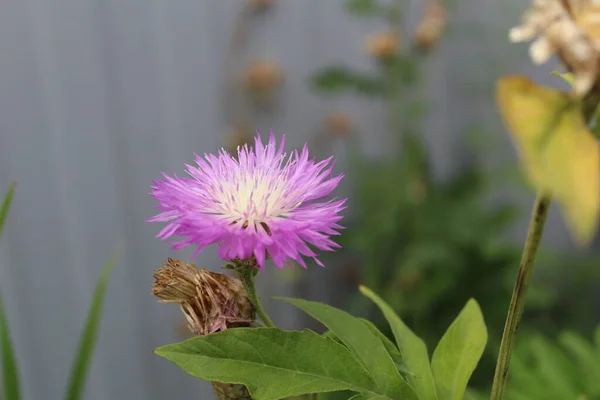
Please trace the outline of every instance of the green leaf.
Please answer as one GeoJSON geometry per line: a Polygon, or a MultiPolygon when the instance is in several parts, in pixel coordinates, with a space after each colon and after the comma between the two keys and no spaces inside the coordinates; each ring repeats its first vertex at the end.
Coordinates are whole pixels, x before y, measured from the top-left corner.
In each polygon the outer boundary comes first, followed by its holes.
{"type": "Polygon", "coordinates": [[[469,380],[483,353],[487,340],[487,331],[481,310],[475,299],[470,299],[457,317],[447,330],[435,349],[432,359],[432,369],[438,394],[442,400],[462,400],[469,380]]]}
{"type": "Polygon", "coordinates": [[[20,400],[19,378],[19,374],[9,329],[2,301],[0,299],[0,350],[2,357],[2,366],[3,398],[5,400],[20,400]]]}
{"type": "Polygon", "coordinates": [[[377,14],[379,10],[379,7],[376,0],[347,0],[345,4],[346,10],[350,13],[361,16],[373,16],[377,14]]]}
{"type": "Polygon", "coordinates": [[[204,336],[198,336],[179,343],[163,346],[155,350],[157,354],[176,364],[188,373],[203,380],[242,384],[248,388],[255,400],[278,400],[286,397],[314,393],[350,390],[383,399],[393,400],[380,391],[363,367],[345,347],[328,338],[323,337],[309,330],[299,331],[286,331],[275,328],[234,328],[204,336]]]}
{"type": "Polygon", "coordinates": [[[566,82],[572,87],[575,81],[574,77],[572,73],[560,73],[556,71],[552,71],[551,74],[552,75],[556,76],[562,79],[566,82]]]}
{"type": "Polygon", "coordinates": [[[14,193],[16,187],[16,183],[14,181],[9,187],[3,199],[2,205],[0,209],[0,236],[3,230],[7,215],[11,205],[14,193]]]}
{"type": "Polygon", "coordinates": [[[583,338],[571,332],[565,332],[559,336],[559,342],[567,349],[578,364],[576,369],[581,374],[581,378],[585,380],[587,387],[593,388],[596,391],[600,391],[600,382],[597,380],[600,375],[600,361],[599,361],[594,347],[583,338]]]}
{"type": "Polygon", "coordinates": [[[572,364],[558,346],[554,346],[549,340],[541,335],[530,339],[530,347],[533,356],[537,363],[539,375],[544,378],[547,388],[559,398],[567,398],[576,391],[576,386],[572,376],[567,375],[574,368],[564,368],[572,364]]]}
{"type": "MultiPolygon", "coordinates": [[[[3,391],[3,400],[20,400],[19,374],[6,315],[4,309],[3,304],[0,297],[0,348],[2,373],[3,391]]],[[[12,183],[4,197],[0,211],[0,235],[1,235],[12,200],[16,183],[12,183]]]]}
{"type": "Polygon", "coordinates": [[[311,79],[311,85],[314,89],[332,94],[339,94],[345,91],[353,90],[359,94],[373,96],[381,94],[385,91],[385,84],[381,79],[354,72],[344,67],[336,66],[320,69],[311,79]]]}
{"type": "Polygon", "coordinates": [[[385,316],[392,330],[398,347],[405,363],[414,376],[407,376],[407,381],[419,396],[420,400],[438,400],[428,355],[427,348],[423,340],[414,334],[403,322],[388,304],[368,288],[361,286],[360,289],[361,293],[375,303],[385,316]]]}
{"type": "Polygon", "coordinates": [[[88,314],[86,324],[81,336],[76,356],[72,365],[70,376],[65,397],[66,400],[76,400],[80,399],[83,392],[89,366],[96,343],[99,322],[102,314],[104,296],[108,282],[109,277],[117,262],[117,256],[113,256],[105,265],[97,282],[88,314]]]}
{"type": "Polygon", "coordinates": [[[354,79],[352,73],[346,67],[333,67],[323,68],[311,77],[311,84],[315,89],[326,92],[340,92],[345,89],[349,89],[353,84],[354,79]]]}
{"type": "Polygon", "coordinates": [[[290,303],[304,311],[322,323],[336,335],[367,370],[381,392],[393,398],[406,399],[418,399],[417,395],[401,377],[391,357],[379,337],[372,332],[370,328],[357,318],[337,308],[322,303],[300,299],[278,298],[290,303]]]}
{"type": "Polygon", "coordinates": [[[378,78],[376,78],[358,75],[354,75],[350,82],[353,89],[359,94],[370,96],[375,96],[383,94],[385,90],[385,82],[378,78]]]}
{"type": "MultiPolygon", "coordinates": [[[[402,357],[396,345],[390,340],[380,331],[377,328],[373,323],[366,319],[358,318],[364,324],[378,337],[379,337],[390,356],[396,365],[397,369],[402,372],[411,375],[413,375],[403,362],[402,357]]],[[[337,342],[342,345],[345,345],[340,338],[335,335],[332,331],[328,330],[321,336],[329,338],[337,342]]]]}
{"type": "Polygon", "coordinates": [[[379,398],[379,397],[374,396],[370,395],[358,394],[348,399],[351,400],[375,400],[379,398]]]}
{"type": "Polygon", "coordinates": [[[583,116],[581,102],[569,94],[539,86],[527,78],[518,76],[510,76],[497,81],[497,102],[506,127],[510,130],[520,155],[521,162],[529,180],[537,190],[553,194],[560,204],[567,223],[576,241],[582,245],[590,243],[597,229],[600,211],[600,148],[596,139],[589,130],[583,116]]]}
{"type": "Polygon", "coordinates": [[[398,370],[407,374],[413,375],[403,361],[400,352],[395,344],[387,337],[370,321],[365,319],[360,318],[358,319],[369,328],[373,334],[377,336],[381,341],[391,357],[395,364],[398,370]]]}

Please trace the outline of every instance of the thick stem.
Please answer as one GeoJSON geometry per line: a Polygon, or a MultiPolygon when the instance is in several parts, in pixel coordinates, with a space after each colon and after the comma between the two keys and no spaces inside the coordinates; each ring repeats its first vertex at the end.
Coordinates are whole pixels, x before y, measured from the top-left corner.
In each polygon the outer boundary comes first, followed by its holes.
{"type": "Polygon", "coordinates": [[[275,327],[275,325],[266,313],[258,297],[255,284],[255,279],[258,269],[253,266],[237,264],[234,268],[243,284],[249,299],[253,305],[257,314],[263,321],[267,327],[275,327]]]}
{"type": "Polygon", "coordinates": [[[529,286],[535,259],[543,233],[551,202],[551,196],[545,193],[538,193],[533,210],[518,272],[517,280],[514,287],[500,347],[491,394],[491,400],[502,400],[508,375],[510,360],[515,343],[516,335],[524,309],[527,290],[529,286]]]}

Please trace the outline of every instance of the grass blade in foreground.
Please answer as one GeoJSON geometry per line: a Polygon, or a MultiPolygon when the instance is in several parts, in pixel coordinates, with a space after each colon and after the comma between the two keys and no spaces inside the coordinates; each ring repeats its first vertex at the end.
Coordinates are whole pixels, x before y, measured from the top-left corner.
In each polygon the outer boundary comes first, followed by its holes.
{"type": "Polygon", "coordinates": [[[363,286],[360,286],[361,293],[374,302],[383,313],[387,320],[393,332],[398,347],[402,356],[404,362],[413,375],[407,375],[407,381],[418,394],[420,400],[438,400],[427,349],[425,343],[408,328],[390,306],[371,290],[363,286]]]}
{"type": "MultiPolygon", "coordinates": [[[[16,400],[20,399],[19,379],[19,375],[11,339],[6,317],[1,299],[0,300],[0,353],[2,357],[1,361],[3,389],[3,396],[4,400],[16,400]]],[[[2,232],[4,225],[12,200],[16,183],[12,183],[4,197],[0,211],[0,237],[2,232]]]]}
{"type": "Polygon", "coordinates": [[[20,400],[19,378],[18,370],[9,332],[2,302],[0,301],[0,351],[2,355],[2,363],[3,399],[6,400],[20,400]]]}
{"type": "Polygon", "coordinates": [[[65,397],[66,400],[77,400],[81,398],[83,391],[88,369],[95,345],[97,336],[99,323],[102,312],[104,296],[108,282],[109,277],[117,262],[117,257],[115,254],[105,265],[98,280],[88,314],[86,324],[82,334],[74,362],[72,366],[71,372],[65,397]]]}
{"type": "Polygon", "coordinates": [[[368,398],[391,400],[395,399],[381,392],[363,367],[345,347],[334,341],[309,330],[299,331],[286,331],[275,328],[232,328],[224,331],[204,336],[198,336],[179,343],[162,346],[154,352],[174,363],[188,373],[203,380],[246,385],[255,400],[278,400],[283,398],[305,394],[349,390],[362,393],[368,398]]]}

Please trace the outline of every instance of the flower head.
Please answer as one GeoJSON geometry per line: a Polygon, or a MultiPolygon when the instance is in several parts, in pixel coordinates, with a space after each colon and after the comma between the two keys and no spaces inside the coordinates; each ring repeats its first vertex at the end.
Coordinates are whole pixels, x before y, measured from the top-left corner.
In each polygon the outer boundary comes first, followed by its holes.
{"type": "Polygon", "coordinates": [[[319,162],[309,158],[307,144],[301,152],[293,151],[289,156],[284,153],[284,136],[278,146],[272,132],[268,142],[265,146],[257,134],[253,148],[246,145],[238,148],[237,159],[223,149],[216,155],[196,156],[196,166],[186,165],[189,177],[183,178],[164,175],[164,179],[155,181],[150,194],[160,203],[157,207],[162,212],[148,221],[169,223],[157,236],[163,240],[176,236],[185,238],[173,244],[174,250],[196,244],[195,256],[210,244],[219,243],[218,255],[225,260],[248,259],[255,257],[257,265],[262,269],[266,258],[270,257],[278,268],[282,268],[292,260],[306,268],[303,256],[311,257],[322,266],[315,253],[309,246],[325,251],[332,251],[340,246],[330,239],[330,235],[339,235],[337,229],[343,228],[337,223],[343,218],[339,214],[344,208],[345,199],[324,201],[339,183],[343,175],[333,176],[332,171],[334,165],[332,157],[319,162]]]}
{"type": "Polygon", "coordinates": [[[575,75],[574,90],[577,95],[585,95],[597,81],[600,74],[600,2],[596,0],[533,0],[532,7],[525,12],[522,25],[511,29],[510,36],[511,41],[516,42],[528,41],[537,38],[530,47],[530,56],[534,62],[540,64],[546,62],[552,55],[556,53],[569,70],[575,75]]]}

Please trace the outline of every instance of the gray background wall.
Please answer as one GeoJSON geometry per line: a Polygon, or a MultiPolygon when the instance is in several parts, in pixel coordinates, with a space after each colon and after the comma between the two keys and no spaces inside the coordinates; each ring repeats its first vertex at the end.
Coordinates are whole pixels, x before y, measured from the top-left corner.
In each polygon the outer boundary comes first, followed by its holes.
{"type": "MultiPolygon", "coordinates": [[[[151,294],[152,271],[170,255],[186,259],[191,252],[171,253],[167,245],[153,238],[160,226],[143,222],[154,213],[152,200],[147,194],[152,180],[162,171],[182,173],[182,163],[192,161],[192,152],[212,152],[222,145],[228,118],[223,84],[230,37],[241,0],[10,0],[3,2],[0,17],[0,189],[4,192],[11,180],[18,180],[16,199],[0,247],[0,287],[6,306],[21,369],[24,399],[60,399],[97,275],[107,258],[120,242],[126,250],[111,279],[97,349],[87,386],[86,399],[161,399],[210,398],[208,385],[195,380],[152,353],[154,347],[180,339],[175,329],[180,317],[177,307],[157,304],[151,294]]],[[[306,86],[307,77],[319,67],[338,61],[362,68],[373,67],[361,46],[364,35],[380,27],[377,22],[354,19],[343,12],[340,0],[281,0],[275,7],[251,21],[247,50],[240,57],[243,63],[258,55],[274,58],[285,68],[286,78],[276,111],[256,114],[256,127],[288,134],[290,146],[298,146],[318,133],[321,118],[334,107],[350,110],[371,154],[379,154],[385,146],[382,106],[357,98],[327,99],[318,97],[306,86]]],[[[457,0],[453,14],[454,32],[431,58],[427,73],[433,113],[426,129],[440,179],[459,168],[464,146],[460,133],[472,122],[487,124],[494,150],[489,161],[514,159],[515,155],[491,105],[492,81],[502,72],[523,72],[549,83],[548,68],[533,68],[526,57],[526,47],[507,44],[507,29],[517,23],[525,1],[457,0]]],[[[263,292],[267,295],[290,293],[287,275],[272,268],[264,279],[263,292]]],[[[561,244],[570,242],[555,211],[547,237],[549,243],[561,244]]],[[[278,323],[285,327],[294,327],[295,315],[268,303],[278,323]]],[[[216,269],[220,264],[212,247],[195,260],[199,266],[216,269]]],[[[411,27],[417,20],[421,2],[413,1],[409,9],[411,27]]],[[[306,272],[315,283],[322,281],[323,269],[306,272]]],[[[530,203],[532,195],[518,194],[524,203],[530,203]]],[[[327,290],[328,285],[316,284],[316,290],[327,290]]],[[[523,235],[524,223],[516,232],[523,235]]]]}

